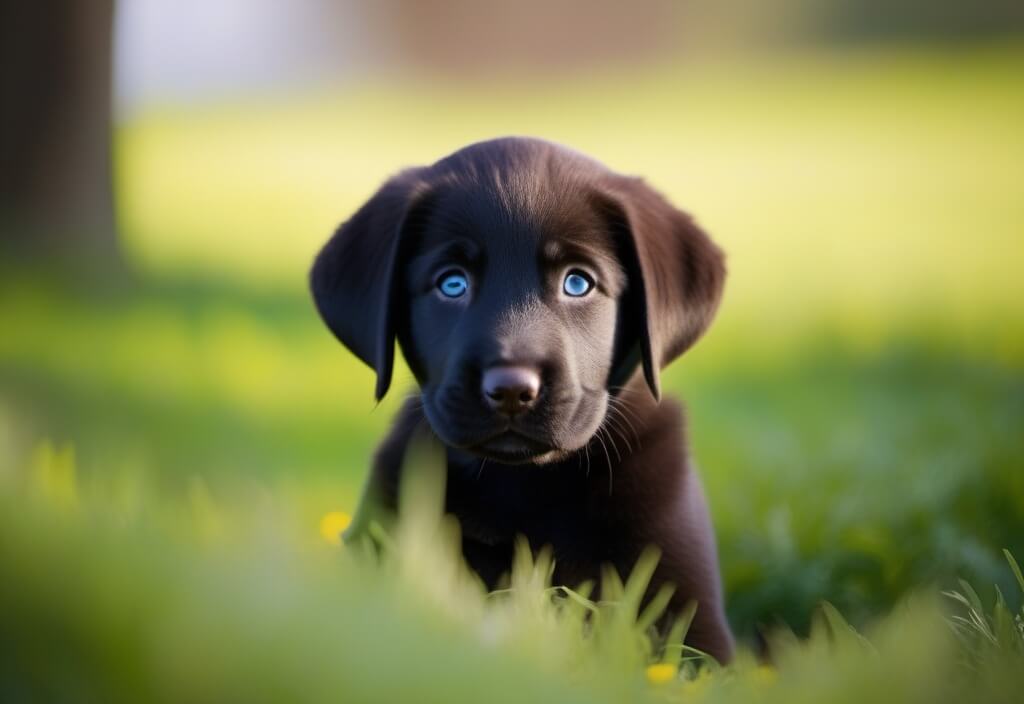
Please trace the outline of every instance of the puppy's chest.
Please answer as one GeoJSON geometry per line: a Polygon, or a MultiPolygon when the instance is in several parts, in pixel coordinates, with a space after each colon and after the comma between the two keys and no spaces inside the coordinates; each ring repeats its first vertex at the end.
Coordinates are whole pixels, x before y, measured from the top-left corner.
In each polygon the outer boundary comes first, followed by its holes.
{"type": "Polygon", "coordinates": [[[520,475],[504,470],[487,475],[479,476],[451,473],[446,494],[446,510],[459,519],[464,537],[486,545],[511,544],[517,535],[524,535],[535,548],[550,544],[557,553],[582,557],[598,552],[604,543],[603,536],[611,531],[612,518],[604,509],[602,502],[594,500],[586,485],[568,478],[524,472],[520,475]]]}

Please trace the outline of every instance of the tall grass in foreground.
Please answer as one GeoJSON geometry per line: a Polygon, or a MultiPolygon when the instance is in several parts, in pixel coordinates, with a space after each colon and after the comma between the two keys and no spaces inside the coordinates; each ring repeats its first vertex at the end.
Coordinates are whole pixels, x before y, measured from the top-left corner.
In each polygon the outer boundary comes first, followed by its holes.
{"type": "MultiPolygon", "coordinates": [[[[978,671],[988,670],[993,660],[1020,660],[1024,655],[1024,603],[1016,613],[997,586],[994,608],[989,612],[984,606],[980,597],[970,584],[961,580],[961,589],[943,593],[958,603],[960,612],[951,617],[951,625],[960,643],[965,664],[978,671]]],[[[1024,595],[1024,574],[1012,554],[1004,549],[1004,554],[1015,577],[1021,595],[1024,595]]]]}
{"type": "Polygon", "coordinates": [[[404,494],[407,519],[394,528],[379,560],[323,541],[314,528],[296,522],[290,506],[256,488],[215,500],[200,482],[181,500],[158,499],[129,477],[78,481],[72,452],[43,446],[29,469],[0,475],[0,699],[82,701],[491,701],[783,701],[1018,701],[1024,690],[1024,610],[1013,613],[1002,595],[990,612],[967,585],[955,596],[959,610],[947,615],[936,595],[911,597],[865,635],[855,632],[832,607],[822,606],[807,640],[780,631],[769,637],[771,666],[743,652],[732,667],[720,668],[680,646],[685,620],[667,640],[655,637],[648,627],[658,607],[641,610],[639,602],[653,563],[648,556],[623,584],[608,576],[603,601],[591,601],[586,592],[550,588],[550,558],[520,549],[509,589],[489,596],[458,559],[457,526],[438,512],[438,484],[430,481],[429,461],[417,465],[418,482],[404,494]]]}

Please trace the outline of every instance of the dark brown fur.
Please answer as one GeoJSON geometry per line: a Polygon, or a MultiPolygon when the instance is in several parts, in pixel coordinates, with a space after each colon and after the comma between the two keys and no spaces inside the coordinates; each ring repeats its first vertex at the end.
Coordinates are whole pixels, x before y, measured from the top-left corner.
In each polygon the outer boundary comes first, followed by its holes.
{"type": "Polygon", "coordinates": [[[699,479],[688,461],[681,406],[660,398],[659,370],[695,342],[713,318],[724,280],[723,255],[692,220],[639,180],[620,176],[579,154],[539,140],[511,138],[472,145],[431,166],[406,171],[392,179],[335,234],[318,257],[310,277],[315,300],[326,323],[344,344],[377,371],[377,398],[389,389],[396,338],[421,388],[420,397],[407,401],[377,454],[357,519],[348,536],[359,535],[376,514],[395,511],[405,452],[413,434],[424,428],[448,447],[447,509],[461,521],[465,559],[491,587],[510,567],[514,538],[523,534],[534,548],[550,544],[556,560],[555,583],[573,585],[598,577],[603,564],[628,575],[645,546],[655,545],[663,552],[651,589],[666,581],[677,585],[670,607],[676,613],[692,599],[699,607],[687,642],[725,662],[732,656],[732,639],[724,616],[714,536],[699,479]],[[519,414],[503,415],[481,393],[481,378],[491,369],[510,365],[528,370],[543,382],[542,393],[519,414]],[[433,284],[444,268],[461,272],[471,289],[456,301],[440,295],[433,284]],[[558,288],[568,271],[593,273],[594,287],[584,298],[568,297],[558,288]]]}

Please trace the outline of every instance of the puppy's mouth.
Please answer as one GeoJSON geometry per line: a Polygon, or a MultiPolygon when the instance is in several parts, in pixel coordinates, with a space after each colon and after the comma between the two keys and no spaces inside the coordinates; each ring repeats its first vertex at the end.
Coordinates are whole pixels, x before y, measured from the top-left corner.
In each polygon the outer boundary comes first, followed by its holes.
{"type": "Polygon", "coordinates": [[[507,464],[517,464],[542,461],[558,451],[549,444],[539,441],[513,429],[507,429],[470,446],[468,450],[483,457],[507,464]]]}
{"type": "Polygon", "coordinates": [[[556,407],[535,409],[521,418],[500,418],[491,413],[466,405],[466,400],[458,395],[451,397],[425,390],[422,394],[422,409],[433,430],[446,445],[478,457],[508,465],[535,464],[550,464],[565,459],[584,446],[602,420],[595,411],[604,409],[603,399],[598,397],[596,405],[581,403],[586,399],[571,397],[563,398],[556,407]]]}

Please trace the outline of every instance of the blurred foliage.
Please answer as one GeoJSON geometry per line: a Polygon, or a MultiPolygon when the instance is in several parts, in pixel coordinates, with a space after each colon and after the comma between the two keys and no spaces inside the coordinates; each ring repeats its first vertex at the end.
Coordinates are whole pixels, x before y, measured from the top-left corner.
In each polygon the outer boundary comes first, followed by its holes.
{"type": "MultiPolygon", "coordinates": [[[[966,662],[979,671],[984,671],[994,659],[1011,660],[1024,654],[1024,605],[1016,611],[1007,602],[1001,590],[996,591],[995,605],[990,611],[986,609],[976,591],[968,582],[961,580],[960,590],[945,592],[946,596],[957,602],[962,608],[963,614],[953,615],[951,621],[954,631],[961,642],[966,662]]],[[[1004,554],[1015,577],[1020,593],[1024,595],[1024,574],[1011,552],[1004,550],[1004,554]]]]}
{"type": "Polygon", "coordinates": [[[952,637],[930,603],[899,610],[865,644],[826,614],[812,625],[816,606],[825,599],[860,629],[924,586],[957,589],[992,630],[1005,628],[993,583],[1013,611],[1020,596],[999,548],[1024,556],[1024,350],[1020,170],[1024,147],[1024,51],[1006,47],[941,54],[905,51],[810,55],[728,65],[667,66],[660,71],[537,85],[377,84],[352,87],[339,97],[150,112],[121,128],[117,156],[125,247],[139,269],[138,281],[103,282],[3,263],[0,275],[0,661],[40,679],[59,667],[49,698],[190,700],[328,698],[453,701],[477,698],[623,700],[676,693],[650,687],[641,674],[714,699],[838,700],[857,691],[907,701],[952,698],[976,681],[950,664],[979,652],[999,687],[1013,669],[968,632],[952,637]],[[688,402],[692,447],[712,504],[733,626],[749,645],[784,623],[812,641],[780,646],[777,675],[746,660],[731,674],[677,676],[653,643],[628,639],[604,661],[572,618],[535,605],[521,625],[464,579],[451,559],[423,545],[419,573],[396,577],[336,555],[323,538],[354,509],[369,457],[412,378],[399,369],[394,394],[374,409],[371,375],[322,328],[304,291],[305,270],[317,246],[388,174],[408,164],[430,161],[469,141],[505,133],[534,133],[581,148],[623,171],[639,173],[697,216],[729,253],[730,277],[720,317],[705,340],[665,373],[665,388],[688,402]],[[76,453],[35,448],[46,437],[76,453]],[[965,577],[982,590],[975,599],[954,578],[965,577]]]}
{"type": "MultiPolygon", "coordinates": [[[[639,609],[639,601],[656,562],[656,553],[645,554],[625,583],[610,573],[605,579],[600,603],[587,599],[587,590],[550,589],[551,558],[520,545],[509,589],[489,595],[458,558],[458,524],[440,515],[439,467],[423,457],[412,458],[418,488],[403,490],[404,517],[380,558],[318,540],[275,496],[235,494],[229,501],[214,501],[201,484],[183,500],[160,499],[142,485],[128,492],[111,477],[78,478],[71,450],[41,445],[30,466],[0,478],[0,565],[13,566],[0,585],[0,695],[4,700],[119,701],[498,701],[864,701],[1012,701],[1024,683],[1021,616],[1009,626],[1011,641],[993,645],[982,639],[957,639],[938,608],[934,599],[917,596],[862,637],[827,603],[820,610],[809,638],[801,642],[785,629],[772,633],[770,666],[743,652],[727,670],[679,645],[686,621],[664,641],[648,629],[659,608],[639,609]],[[966,665],[983,652],[982,668],[966,665]]],[[[974,596],[970,607],[979,619],[1006,618],[1002,598],[991,616],[974,596]]]]}

